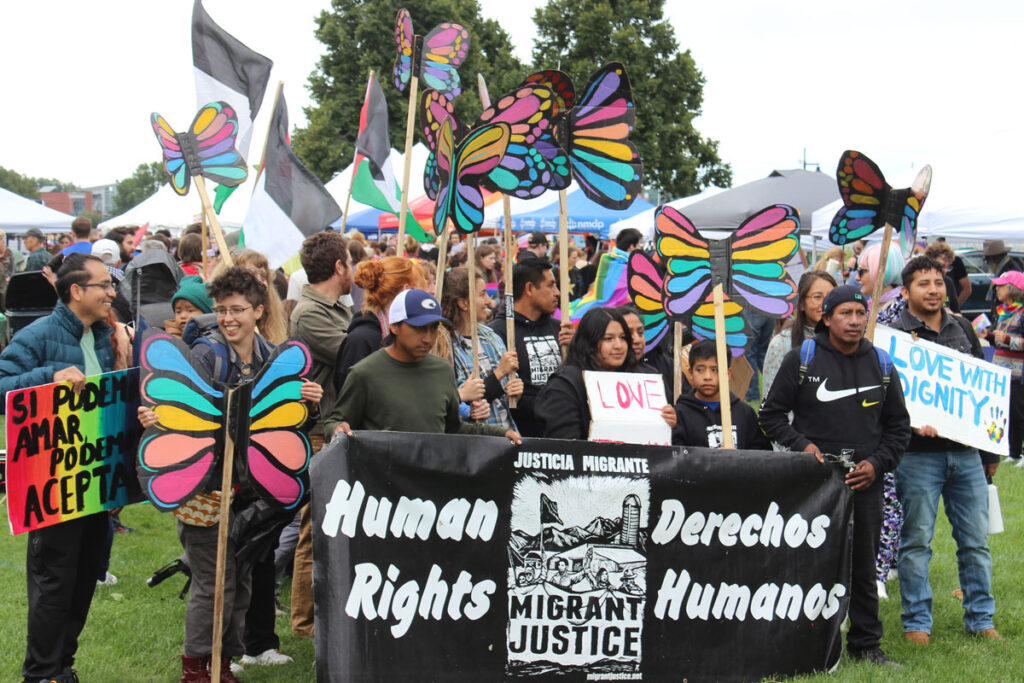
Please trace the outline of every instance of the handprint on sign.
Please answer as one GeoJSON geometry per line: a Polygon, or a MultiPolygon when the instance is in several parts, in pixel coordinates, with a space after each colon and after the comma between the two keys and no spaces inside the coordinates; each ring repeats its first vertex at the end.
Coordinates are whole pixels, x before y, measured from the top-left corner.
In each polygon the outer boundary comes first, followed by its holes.
{"type": "Polygon", "coordinates": [[[998,443],[1002,441],[1006,432],[1007,420],[1006,416],[1000,408],[994,406],[989,410],[991,421],[987,428],[987,433],[991,441],[998,443]]]}

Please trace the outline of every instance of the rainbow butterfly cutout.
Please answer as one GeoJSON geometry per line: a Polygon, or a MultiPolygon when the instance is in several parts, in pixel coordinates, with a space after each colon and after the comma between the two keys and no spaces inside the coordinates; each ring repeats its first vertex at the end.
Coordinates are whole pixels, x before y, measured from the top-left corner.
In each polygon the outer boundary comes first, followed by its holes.
{"type": "Polygon", "coordinates": [[[237,115],[233,107],[222,100],[205,105],[197,114],[187,132],[177,134],[162,116],[156,113],[151,114],[151,124],[163,151],[164,167],[170,178],[172,187],[180,196],[188,193],[191,176],[203,175],[215,182],[228,187],[237,186],[246,179],[248,172],[245,161],[234,145],[238,131],[237,115]]]}
{"type": "Polygon", "coordinates": [[[712,300],[712,288],[719,283],[723,283],[726,342],[734,356],[741,356],[749,341],[749,329],[742,313],[748,307],[770,317],[792,314],[797,287],[784,266],[798,249],[799,220],[796,209],[788,205],[778,204],[766,208],[747,218],[730,237],[719,240],[707,240],[686,217],[672,207],[660,206],[655,215],[655,249],[664,269],[660,301],[665,317],[664,321],[659,320],[657,278],[660,271],[652,258],[635,252],[631,257],[628,281],[631,297],[644,315],[650,316],[644,327],[650,327],[652,336],[666,333],[668,319],[689,318],[691,330],[700,339],[714,338],[714,306],[712,300]]]}
{"type": "Polygon", "coordinates": [[[160,510],[176,509],[206,487],[220,483],[209,481],[222,460],[226,431],[225,418],[230,411],[236,453],[243,453],[245,478],[265,500],[282,509],[295,509],[302,503],[309,488],[307,470],[311,453],[309,439],[297,429],[305,422],[309,411],[300,398],[301,381],[311,368],[311,357],[305,344],[291,340],[281,344],[252,381],[232,389],[211,379],[191,362],[189,348],[175,338],[161,332],[149,335],[143,342],[141,364],[148,373],[142,383],[142,398],[158,415],[160,423],[147,429],[139,446],[137,474],[145,494],[160,510]]]}
{"type": "Polygon", "coordinates": [[[470,37],[466,28],[459,24],[451,22],[444,22],[435,27],[425,38],[414,34],[411,16],[407,9],[401,8],[396,16],[395,37],[398,52],[393,69],[394,84],[399,91],[404,93],[411,77],[422,78],[428,87],[437,90],[452,99],[461,94],[460,79],[457,69],[465,59],[470,45],[470,37]]]}
{"type": "Polygon", "coordinates": [[[471,130],[462,141],[456,144],[452,129],[452,122],[446,119],[442,124],[437,141],[437,159],[439,183],[434,212],[434,225],[436,234],[441,234],[447,220],[451,219],[458,230],[464,233],[478,232],[482,224],[484,215],[483,197],[479,185],[481,178],[498,166],[508,145],[510,134],[509,125],[501,122],[489,123],[471,130]]]}
{"type": "MultiPolygon", "coordinates": [[[[481,186],[488,190],[528,198],[541,194],[552,181],[553,169],[538,150],[546,144],[549,149],[556,150],[553,135],[553,120],[561,111],[561,99],[549,87],[534,84],[520,86],[484,110],[472,128],[495,122],[508,124],[510,133],[508,145],[499,165],[481,179],[481,186]]],[[[440,183],[436,153],[438,137],[442,123],[446,120],[451,123],[453,135],[458,141],[464,128],[457,118],[450,100],[436,90],[426,90],[421,97],[419,116],[430,151],[424,172],[424,186],[426,194],[432,199],[436,198],[440,183]]]]}
{"type": "Polygon", "coordinates": [[[654,258],[639,250],[635,250],[630,254],[627,269],[627,289],[629,298],[639,311],[641,320],[644,324],[645,344],[645,352],[649,352],[658,345],[667,333],[669,326],[669,319],[664,307],[663,295],[664,279],[664,270],[654,258]]]}
{"type": "Polygon", "coordinates": [[[888,224],[900,232],[901,249],[906,257],[912,254],[917,232],[917,221],[930,189],[932,170],[928,164],[920,170],[910,188],[895,190],[886,181],[879,167],[871,160],[860,152],[848,150],[842,154],[837,171],[837,180],[844,206],[839,209],[832,221],[829,232],[829,238],[834,244],[841,245],[864,238],[888,224]]]}
{"type": "MultiPolygon", "coordinates": [[[[574,105],[559,121],[555,131],[556,138],[565,156],[565,163],[555,163],[556,172],[551,189],[565,189],[574,178],[588,198],[607,208],[618,210],[628,208],[640,192],[642,165],[637,148],[629,139],[635,119],[635,110],[630,82],[623,65],[612,61],[593,74],[581,94],[573,97],[574,105]]],[[[557,83],[563,92],[567,92],[572,84],[557,83]]]]}

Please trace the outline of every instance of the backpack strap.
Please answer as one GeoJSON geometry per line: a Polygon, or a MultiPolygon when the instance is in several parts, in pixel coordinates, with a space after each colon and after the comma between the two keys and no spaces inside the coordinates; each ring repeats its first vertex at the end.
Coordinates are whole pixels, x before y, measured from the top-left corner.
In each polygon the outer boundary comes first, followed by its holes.
{"type": "Polygon", "coordinates": [[[894,366],[892,361],[887,352],[877,346],[873,346],[875,352],[878,360],[882,376],[882,380],[883,402],[885,398],[889,387],[891,375],[894,366]]]}
{"type": "Polygon", "coordinates": [[[810,339],[805,339],[802,343],[800,351],[800,362],[798,380],[798,384],[802,384],[807,372],[808,368],[814,357],[816,346],[815,340],[812,338],[810,339]]]}
{"type": "Polygon", "coordinates": [[[229,372],[230,364],[229,353],[227,347],[223,344],[209,336],[201,336],[195,340],[193,346],[200,344],[208,345],[214,351],[214,365],[213,374],[214,378],[223,383],[227,381],[229,372]]]}

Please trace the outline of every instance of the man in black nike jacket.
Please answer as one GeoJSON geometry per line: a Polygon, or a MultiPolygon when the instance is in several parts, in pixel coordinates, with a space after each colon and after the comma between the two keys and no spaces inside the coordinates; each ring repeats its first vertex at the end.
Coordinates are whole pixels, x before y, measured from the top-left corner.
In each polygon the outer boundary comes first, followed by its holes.
{"type": "Polygon", "coordinates": [[[762,407],[758,420],[767,436],[790,450],[811,453],[823,462],[822,453],[851,455],[856,467],[846,478],[846,484],[855,492],[852,584],[849,614],[851,622],[846,646],[851,657],[879,664],[896,666],[879,648],[883,631],[879,617],[875,565],[880,537],[883,499],[882,475],[896,468],[911,438],[910,424],[898,375],[887,356],[863,337],[867,319],[867,302],[858,288],[840,285],[826,296],[812,346],[790,351],[784,359],[762,407]],[[793,412],[792,425],[786,414],[793,412]]]}

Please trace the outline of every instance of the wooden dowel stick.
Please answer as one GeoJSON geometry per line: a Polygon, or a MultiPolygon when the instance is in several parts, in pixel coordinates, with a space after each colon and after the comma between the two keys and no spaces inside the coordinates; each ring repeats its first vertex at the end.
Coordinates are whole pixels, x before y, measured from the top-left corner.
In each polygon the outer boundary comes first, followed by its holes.
{"type": "Polygon", "coordinates": [[[211,680],[220,681],[224,612],[224,595],[227,555],[227,547],[230,529],[230,510],[234,453],[234,443],[230,427],[231,421],[231,391],[229,394],[224,419],[224,455],[222,463],[221,496],[221,510],[218,533],[217,556],[215,575],[215,593],[214,598],[211,667],[211,680]]]}
{"type": "Polygon", "coordinates": [[[199,192],[203,208],[212,230],[220,252],[222,261],[229,267],[233,266],[233,259],[220,226],[219,221],[214,211],[208,195],[204,179],[202,175],[198,175],[193,177],[196,187],[199,192]]]}
{"type": "Polygon", "coordinates": [[[406,135],[404,153],[404,161],[402,190],[399,219],[397,252],[399,256],[405,256],[405,234],[406,218],[409,204],[408,200],[410,179],[411,161],[418,93],[418,80],[415,76],[410,79],[410,90],[408,106],[406,135]]]}
{"type": "MultiPolygon", "coordinates": [[[[564,189],[559,191],[559,232],[558,236],[559,242],[558,246],[559,252],[559,280],[561,319],[562,324],[571,323],[569,307],[569,296],[568,238],[567,193],[564,189]]],[[[562,356],[564,361],[569,346],[562,346],[562,356]]]]}
{"type": "Polygon", "coordinates": [[[726,337],[724,313],[724,298],[723,287],[720,282],[713,290],[713,299],[715,318],[715,333],[719,374],[720,401],[722,422],[722,447],[730,449],[736,448],[733,436],[731,413],[731,395],[728,377],[728,349],[726,343],[726,337]]]}
{"type": "Polygon", "coordinates": [[[877,317],[880,306],[885,277],[888,256],[892,239],[893,227],[886,222],[877,268],[875,274],[871,304],[868,316],[865,337],[873,343],[873,337],[877,321],[877,317]]]}

